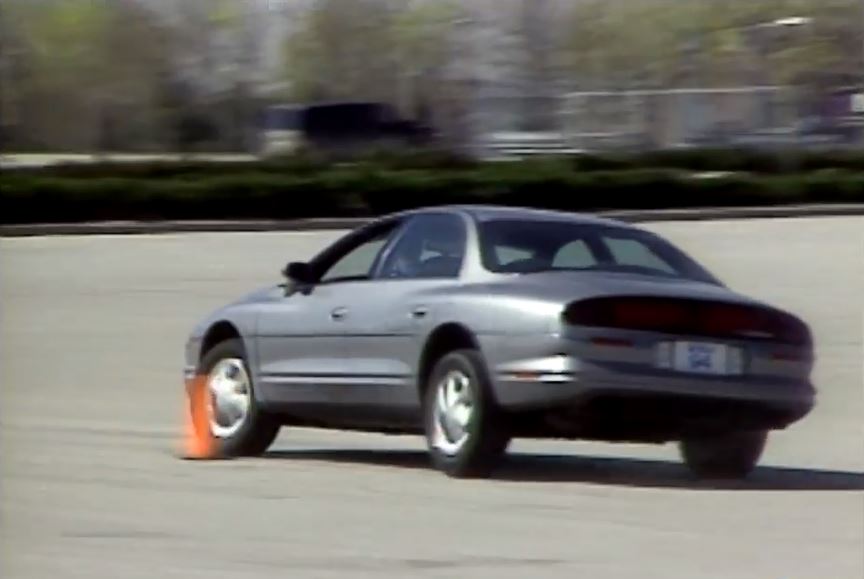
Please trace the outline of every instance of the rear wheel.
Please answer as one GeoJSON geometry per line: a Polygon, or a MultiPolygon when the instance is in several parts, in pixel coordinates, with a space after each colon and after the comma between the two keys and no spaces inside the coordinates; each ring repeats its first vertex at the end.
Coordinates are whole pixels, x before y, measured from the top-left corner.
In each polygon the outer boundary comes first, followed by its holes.
{"type": "Polygon", "coordinates": [[[767,441],[768,433],[764,431],[747,431],[730,433],[719,435],[687,438],[680,442],[680,451],[685,462],[691,471],[701,478],[720,479],[740,479],[750,474],[757,464],[764,450],[767,441]]]}
{"type": "Polygon", "coordinates": [[[492,396],[491,387],[481,355],[476,350],[459,350],[443,356],[436,364],[426,385],[424,407],[426,437],[433,465],[451,477],[463,478],[488,476],[508,446],[510,439],[506,426],[505,417],[498,409],[492,396]]]}
{"type": "Polygon", "coordinates": [[[267,450],[278,434],[280,422],[260,408],[255,396],[253,383],[245,357],[245,350],[240,339],[231,339],[217,344],[202,357],[199,370],[203,378],[203,386],[206,390],[205,402],[207,417],[206,425],[215,442],[217,453],[224,456],[247,456],[260,454],[267,450]]]}

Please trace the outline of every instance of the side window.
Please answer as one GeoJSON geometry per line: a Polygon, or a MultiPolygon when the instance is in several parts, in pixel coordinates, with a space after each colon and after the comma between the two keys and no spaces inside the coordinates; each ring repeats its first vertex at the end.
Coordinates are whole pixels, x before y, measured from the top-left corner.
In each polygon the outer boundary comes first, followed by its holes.
{"type": "Polygon", "coordinates": [[[333,264],[320,278],[320,282],[324,283],[333,281],[367,279],[371,274],[372,268],[378,255],[388,240],[392,232],[387,230],[350,251],[333,264]]]}
{"type": "Polygon", "coordinates": [[[593,267],[597,265],[597,261],[588,245],[582,240],[576,240],[568,243],[558,250],[553,260],[552,267],[555,268],[580,269],[593,267]]]}
{"type": "Polygon", "coordinates": [[[457,215],[425,215],[416,217],[408,226],[386,258],[380,272],[380,277],[391,279],[458,278],[465,252],[466,234],[464,223],[457,215]]]}
{"type": "Polygon", "coordinates": [[[517,262],[528,260],[534,258],[535,252],[522,248],[517,248],[505,246],[496,246],[494,249],[497,262],[503,266],[517,262]]]}
{"type": "Polygon", "coordinates": [[[635,239],[605,237],[604,242],[609,249],[615,261],[618,265],[633,266],[650,269],[672,274],[676,273],[676,269],[656,254],[645,244],[635,239]]]}

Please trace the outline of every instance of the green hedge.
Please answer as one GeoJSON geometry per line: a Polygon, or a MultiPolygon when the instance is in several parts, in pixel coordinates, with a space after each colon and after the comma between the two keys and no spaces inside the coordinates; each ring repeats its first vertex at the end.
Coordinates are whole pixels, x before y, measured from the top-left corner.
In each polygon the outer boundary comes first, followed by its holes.
{"type": "Polygon", "coordinates": [[[662,150],[630,155],[599,155],[587,154],[574,157],[575,169],[582,171],[607,170],[617,170],[637,168],[667,168],[701,172],[740,172],[774,174],[790,174],[829,169],[840,169],[852,171],[864,171],[864,151],[772,151],[737,149],[685,149],[683,150],[662,150]]]}
{"type": "Polygon", "coordinates": [[[82,178],[68,175],[8,172],[0,175],[0,223],[71,222],[86,220],[147,219],[291,218],[333,216],[370,216],[419,206],[454,203],[487,203],[554,208],[575,211],[619,209],[776,205],[780,204],[864,202],[864,172],[839,169],[831,169],[791,174],[767,175],[736,174],[700,179],[681,171],[658,169],[578,172],[560,162],[532,162],[529,169],[525,163],[481,165],[473,168],[455,167],[448,170],[409,168],[394,169],[362,164],[330,168],[326,171],[302,171],[291,173],[240,170],[162,175],[123,173],[119,176],[82,178]]]}
{"type": "Polygon", "coordinates": [[[864,171],[864,151],[764,151],[741,149],[692,149],[654,151],[635,154],[584,154],[548,159],[533,159],[508,163],[482,163],[447,152],[372,153],[349,163],[337,163],[320,154],[306,153],[281,158],[250,162],[161,162],[70,164],[45,168],[19,169],[11,172],[17,175],[72,178],[193,179],[251,173],[275,175],[317,175],[348,167],[370,171],[397,171],[430,170],[452,172],[478,171],[490,166],[508,165],[510,171],[529,173],[550,171],[584,173],[620,171],[659,170],[665,169],[692,172],[733,172],[772,175],[791,175],[826,170],[864,171]]]}

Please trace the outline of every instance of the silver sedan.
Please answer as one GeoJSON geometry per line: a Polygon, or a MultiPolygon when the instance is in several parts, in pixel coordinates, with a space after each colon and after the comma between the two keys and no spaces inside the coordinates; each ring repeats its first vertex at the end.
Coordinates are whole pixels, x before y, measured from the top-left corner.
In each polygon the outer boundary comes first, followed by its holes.
{"type": "Polygon", "coordinates": [[[342,237],[308,262],[287,264],[284,282],[252,293],[209,314],[192,332],[185,349],[187,390],[203,384],[208,418],[201,425],[227,456],[265,453],[283,425],[426,435],[432,464],[452,477],[488,476],[514,436],[656,443],[678,441],[685,461],[697,476],[744,477],[757,465],[770,431],[785,428],[809,414],[814,404],[812,336],[807,325],[795,315],[732,291],[687,254],[655,234],[622,222],[566,213],[482,206],[451,206],[420,209],[383,217],[342,237]]]}

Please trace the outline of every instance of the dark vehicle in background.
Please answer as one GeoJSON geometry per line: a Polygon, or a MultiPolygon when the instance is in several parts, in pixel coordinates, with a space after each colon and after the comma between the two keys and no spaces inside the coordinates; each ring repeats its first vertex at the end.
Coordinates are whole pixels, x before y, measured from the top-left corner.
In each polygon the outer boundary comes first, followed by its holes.
{"type": "Polygon", "coordinates": [[[261,146],[261,153],[265,156],[288,153],[302,149],[326,153],[336,156],[351,156],[371,150],[400,150],[427,146],[433,142],[434,132],[431,127],[417,121],[402,118],[391,104],[373,102],[346,102],[310,105],[282,105],[271,107],[265,112],[261,146]]]}

